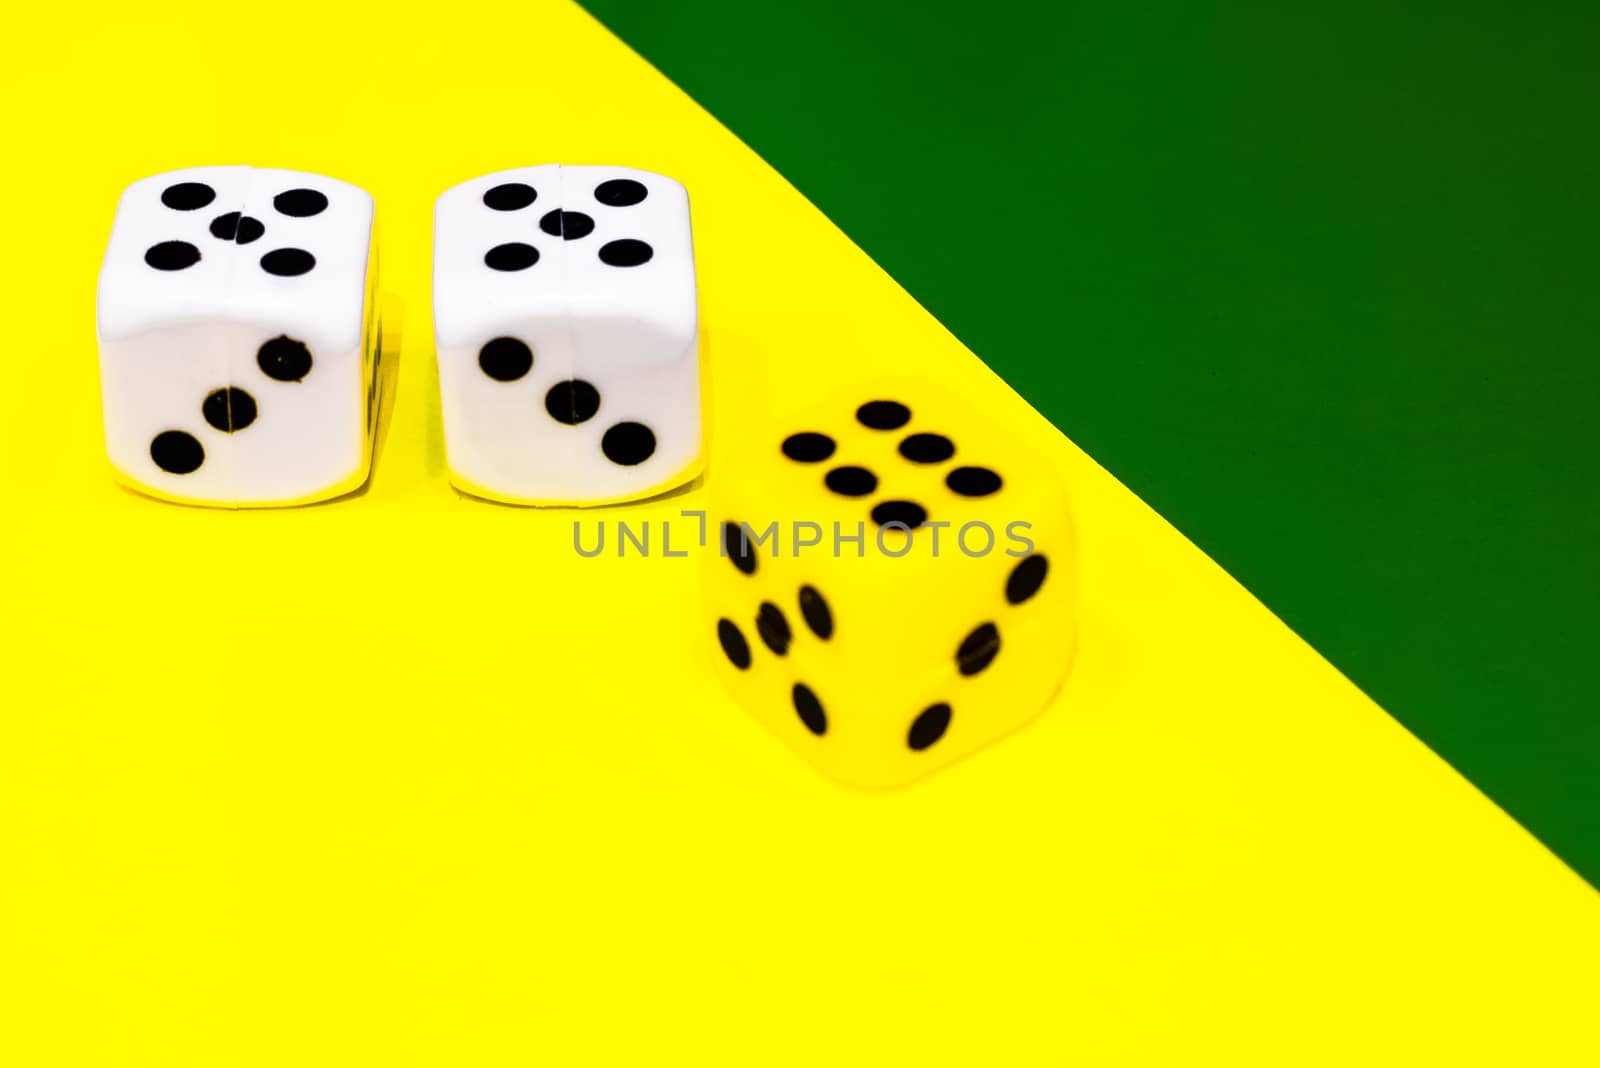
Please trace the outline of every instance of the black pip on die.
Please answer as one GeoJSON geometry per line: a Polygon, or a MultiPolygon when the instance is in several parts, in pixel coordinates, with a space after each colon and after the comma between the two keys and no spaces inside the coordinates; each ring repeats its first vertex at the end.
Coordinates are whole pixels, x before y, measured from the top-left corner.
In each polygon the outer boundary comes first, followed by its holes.
{"type": "Polygon", "coordinates": [[[701,385],[694,261],[687,194],[681,184],[660,174],[620,167],[547,165],[493,173],[456,187],[440,196],[435,211],[434,317],[448,466],[455,485],[478,496],[515,503],[596,504],[650,496],[688,482],[702,466],[701,385]]]}
{"type": "Polygon", "coordinates": [[[1075,540],[1063,483],[1049,464],[1000,424],[922,384],[887,384],[860,389],[723,448],[709,508],[714,538],[706,557],[706,640],[731,693],[781,739],[831,777],[859,787],[888,787],[911,781],[1012,731],[1041,712],[1062,686],[1076,645],[1075,540]]]}
{"type": "Polygon", "coordinates": [[[153,496],[189,503],[239,507],[299,504],[333,497],[360,486],[369,472],[376,405],[376,265],[373,199],[363,190],[328,177],[296,171],[229,166],[180,170],[134,182],[121,196],[99,279],[97,317],[106,441],[112,468],[122,482],[153,496]]]}

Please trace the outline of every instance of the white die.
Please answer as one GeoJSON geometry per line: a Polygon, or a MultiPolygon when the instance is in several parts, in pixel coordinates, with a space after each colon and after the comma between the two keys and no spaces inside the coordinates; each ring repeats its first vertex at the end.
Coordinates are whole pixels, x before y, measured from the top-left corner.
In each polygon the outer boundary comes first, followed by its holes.
{"type": "Polygon", "coordinates": [[[112,467],[122,481],[155,496],[192,503],[246,506],[304,503],[345,493],[365,481],[370,462],[376,324],[371,305],[376,283],[372,198],[359,188],[317,174],[237,166],[183,169],[134,182],[121,196],[99,279],[97,314],[106,440],[112,467]]]}
{"type": "Polygon", "coordinates": [[[694,260],[687,195],[681,184],[664,176],[631,168],[547,165],[492,173],[450,189],[439,198],[435,210],[434,317],[447,454],[453,482],[476,495],[513,502],[595,504],[654,495],[693,479],[702,464],[701,387],[694,260]]]}

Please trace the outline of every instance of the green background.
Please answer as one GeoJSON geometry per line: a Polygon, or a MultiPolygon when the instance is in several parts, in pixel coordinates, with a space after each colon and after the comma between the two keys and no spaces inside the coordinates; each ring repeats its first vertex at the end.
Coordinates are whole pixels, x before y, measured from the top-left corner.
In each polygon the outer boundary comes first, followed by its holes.
{"type": "Polygon", "coordinates": [[[587,7],[772,163],[1020,393],[1217,560],[1350,677],[1596,885],[1600,884],[1600,702],[1596,701],[1600,446],[1596,443],[1600,154],[1600,8],[1590,4],[1247,3],[910,3],[587,0],[587,7]]]}

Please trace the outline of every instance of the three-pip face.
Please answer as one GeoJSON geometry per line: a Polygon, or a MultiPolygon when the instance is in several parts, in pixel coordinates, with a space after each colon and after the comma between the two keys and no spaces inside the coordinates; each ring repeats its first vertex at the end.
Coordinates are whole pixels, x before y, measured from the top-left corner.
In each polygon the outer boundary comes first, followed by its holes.
{"type": "Polygon", "coordinates": [[[154,496],[192,503],[244,506],[302,503],[333,497],[361,485],[370,466],[376,354],[374,208],[370,195],[342,181],[302,172],[233,166],[194,168],[146,178],[128,187],[120,200],[99,279],[97,316],[107,451],[118,479],[154,496]]]}
{"type": "Polygon", "coordinates": [[[701,379],[694,261],[687,196],[680,183],[660,175],[629,168],[549,165],[494,173],[453,188],[439,198],[435,210],[434,317],[447,456],[453,483],[477,495],[510,502],[595,504],[651,496],[693,479],[702,464],[701,379]]]}

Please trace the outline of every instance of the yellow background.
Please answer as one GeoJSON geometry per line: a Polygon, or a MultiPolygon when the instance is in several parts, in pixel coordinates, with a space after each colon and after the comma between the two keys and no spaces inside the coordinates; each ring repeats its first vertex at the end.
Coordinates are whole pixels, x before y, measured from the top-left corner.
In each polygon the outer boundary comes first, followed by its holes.
{"type": "MultiPolygon", "coordinates": [[[[756,157],[573,6],[546,2],[419,9],[277,2],[262,5],[34,6],[14,16],[2,69],[8,116],[5,390],[0,395],[6,486],[0,734],[0,1063],[20,1065],[976,1064],[1593,1063],[1600,915],[1595,893],[1339,676],[1211,563],[1022,404],[756,157]],[[879,796],[836,787],[799,762],[713,685],[696,610],[696,559],[577,559],[570,512],[520,510],[462,498],[446,486],[427,323],[430,207],[437,192],[476,173],[547,160],[627,163],[680,177],[693,196],[718,433],[768,416],[764,397],[820,397],[861,368],[934,376],[1011,420],[1057,462],[1073,491],[1082,545],[1082,640],[1078,664],[1058,704],[1018,735],[911,788],[879,796]],[[368,188],[381,205],[385,285],[405,303],[397,404],[371,488],[356,499],[298,510],[233,514],[154,503],[113,486],[102,461],[93,339],[93,282],[118,189],[148,172],[223,161],[317,169],[368,188]]],[[[663,519],[699,503],[700,492],[584,516],[663,519]]]]}

